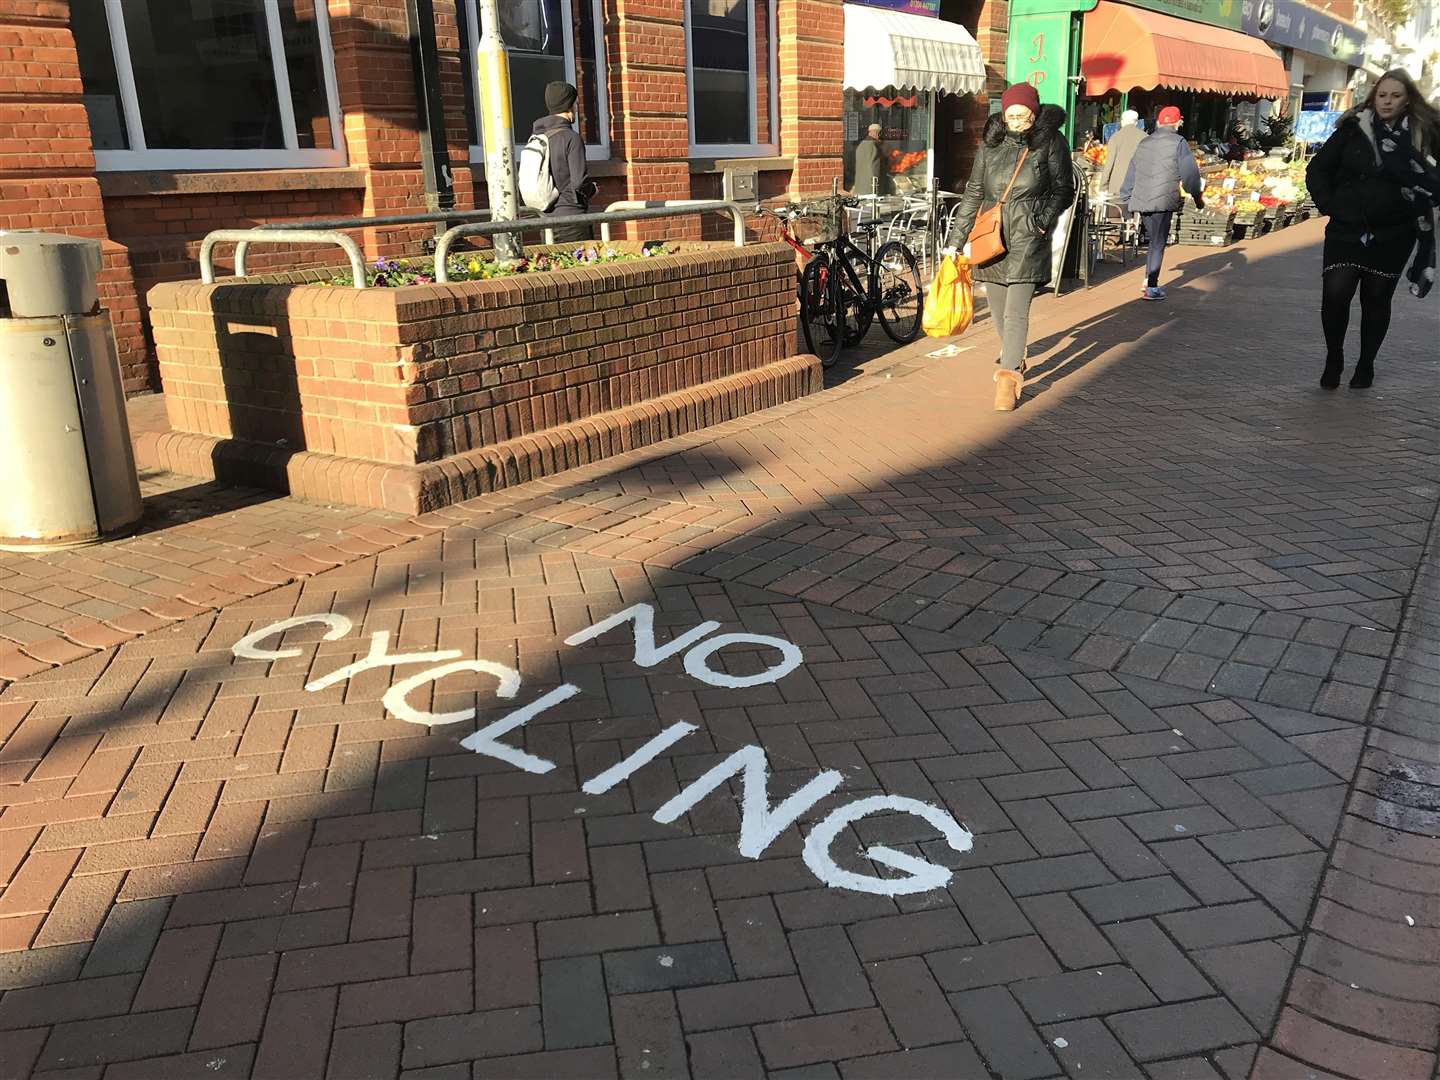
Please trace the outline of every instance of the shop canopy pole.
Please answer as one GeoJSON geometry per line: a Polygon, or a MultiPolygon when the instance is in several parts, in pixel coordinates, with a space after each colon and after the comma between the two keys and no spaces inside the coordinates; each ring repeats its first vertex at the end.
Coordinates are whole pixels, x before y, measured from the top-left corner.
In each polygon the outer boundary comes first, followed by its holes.
{"type": "MultiPolygon", "coordinates": [[[[488,198],[494,221],[513,221],[518,219],[518,205],[508,59],[500,32],[496,0],[478,0],[481,35],[477,52],[478,79],[481,89],[483,138],[485,145],[488,198]]],[[[494,236],[493,243],[502,262],[517,261],[522,255],[519,234],[502,233],[494,236]]]]}

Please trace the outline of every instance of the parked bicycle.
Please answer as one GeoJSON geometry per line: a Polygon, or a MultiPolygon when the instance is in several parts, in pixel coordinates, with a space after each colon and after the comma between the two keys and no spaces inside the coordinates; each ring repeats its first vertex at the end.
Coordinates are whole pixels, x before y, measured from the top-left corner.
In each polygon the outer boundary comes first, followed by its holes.
{"type": "Polygon", "coordinates": [[[828,368],[837,361],[842,350],[861,341],[877,316],[885,333],[898,344],[909,344],[920,335],[924,292],[916,257],[904,242],[890,241],[873,250],[878,223],[866,222],[854,227],[866,248],[841,229],[832,240],[800,241],[794,234],[793,223],[801,217],[822,212],[836,221],[843,220],[843,208],[859,206],[858,200],[844,195],[828,199],[829,211],[795,206],[781,212],[758,206],[757,211],[781,222],[781,238],[805,258],[798,288],[801,325],[808,349],[828,368]]]}

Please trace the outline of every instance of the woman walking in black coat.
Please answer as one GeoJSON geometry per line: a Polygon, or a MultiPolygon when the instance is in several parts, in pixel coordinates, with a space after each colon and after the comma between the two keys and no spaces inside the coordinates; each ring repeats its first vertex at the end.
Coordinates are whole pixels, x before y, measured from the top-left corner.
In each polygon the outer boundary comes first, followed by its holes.
{"type": "Polygon", "coordinates": [[[1412,295],[1424,298],[1435,280],[1435,208],[1440,199],[1440,176],[1435,163],[1440,150],[1440,119],[1405,71],[1393,70],[1379,80],[1362,106],[1348,112],[1307,168],[1307,183],[1318,210],[1329,218],[1325,234],[1321,318],[1328,349],[1321,387],[1337,388],[1344,368],[1344,346],[1352,300],[1358,288],[1361,302],[1361,352],[1349,386],[1361,389],[1372,385],[1375,360],[1389,326],[1393,295],[1411,251],[1416,253],[1407,274],[1412,295]]]}
{"type": "Polygon", "coordinates": [[[990,316],[1001,341],[1000,369],[995,372],[996,410],[1012,411],[1020,396],[1029,325],[1029,310],[1035,291],[1049,280],[1052,260],[1051,235],[1061,214],[1073,204],[1075,195],[1072,159],[1061,129],[1066,117],[1064,110],[1052,105],[1041,106],[1034,86],[1016,83],[1002,96],[1002,113],[990,117],[984,130],[981,148],[961,202],[952,243],[965,243],[982,211],[1001,203],[1001,234],[1006,250],[1002,257],[975,270],[974,279],[985,284],[990,316]]]}

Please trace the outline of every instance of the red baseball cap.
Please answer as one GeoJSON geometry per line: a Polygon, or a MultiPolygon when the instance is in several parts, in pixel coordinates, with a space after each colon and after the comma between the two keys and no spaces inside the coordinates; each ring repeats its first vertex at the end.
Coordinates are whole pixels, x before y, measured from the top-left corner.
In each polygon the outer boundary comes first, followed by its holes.
{"type": "Polygon", "coordinates": [[[1162,125],[1169,125],[1182,123],[1182,116],[1180,110],[1174,106],[1165,106],[1159,113],[1157,119],[1157,124],[1162,125]]]}

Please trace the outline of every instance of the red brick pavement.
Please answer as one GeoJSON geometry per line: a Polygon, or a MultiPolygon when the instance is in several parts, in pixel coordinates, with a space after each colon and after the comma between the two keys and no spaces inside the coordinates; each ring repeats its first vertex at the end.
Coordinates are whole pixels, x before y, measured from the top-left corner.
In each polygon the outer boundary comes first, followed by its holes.
{"type": "MultiPolygon", "coordinates": [[[[1320,395],[1309,365],[1273,347],[1310,318],[1259,326],[1260,345],[1200,354],[1213,312],[1266,282],[1280,311],[1312,300],[1313,256],[1281,235],[1221,273],[1194,259],[1170,305],[1116,306],[1103,331],[1124,344],[1040,379],[1013,417],[984,412],[987,343],[940,366],[905,355],[814,400],[599,468],[450,509],[388,543],[29,675],[0,691],[0,1062],[6,1076],[505,1077],[528,1076],[1083,1076],[1418,1075],[1434,1068],[1436,918],[1433,909],[1436,649],[1425,584],[1404,612],[1435,508],[1434,399],[1417,398],[1433,367],[1385,368],[1376,393],[1320,395]],[[459,739],[510,711],[459,677],[406,695],[411,707],[481,713],[434,729],[398,721],[381,698],[411,667],[369,671],[314,692],[304,686],[362,655],[378,630],[395,653],[452,649],[518,670],[520,705],[566,681],[581,691],[505,739],[557,767],[538,776],[460,747],[459,739]],[[622,632],[571,647],[565,637],[637,601],[657,606],[661,642],[703,620],[795,643],[804,662],[776,684],[726,690],[701,683],[678,657],[640,668],[622,632]],[[975,833],[974,849],[959,855],[919,818],[895,814],[860,821],[830,848],[844,869],[875,875],[859,852],[876,843],[953,868],[948,887],[895,898],[822,886],[802,857],[802,837],[835,806],[882,792],[943,808],[975,833]],[[772,803],[828,769],[842,784],[752,860],[737,851],[739,781],[664,824],[656,810],[728,753],[755,744],[769,757],[772,803]],[[232,655],[237,639],[274,619],[343,613],[354,628],[326,642],[315,624],[285,634],[297,654],[269,662],[232,655]],[[578,786],[682,720],[698,728],[607,792],[585,795],[578,786]],[[1266,401],[1234,385],[1242,361],[1276,386],[1266,401]],[[1373,729],[1362,723],[1385,679],[1373,729]]],[[[710,661],[744,677],[773,661],[773,653],[731,649],[710,661]]],[[[1425,326],[1400,307],[1394,349],[1413,350],[1425,326]]]]}

